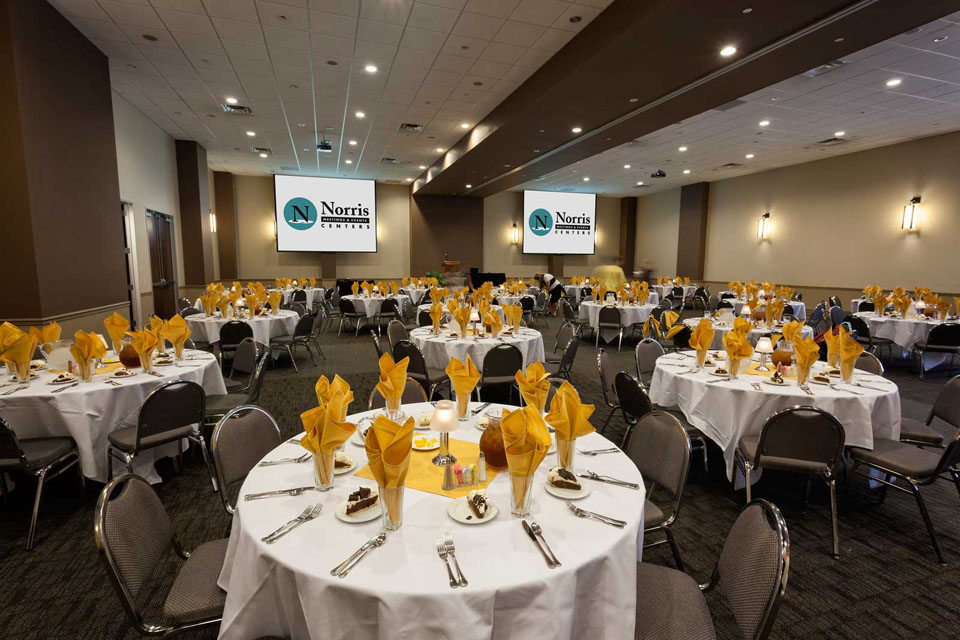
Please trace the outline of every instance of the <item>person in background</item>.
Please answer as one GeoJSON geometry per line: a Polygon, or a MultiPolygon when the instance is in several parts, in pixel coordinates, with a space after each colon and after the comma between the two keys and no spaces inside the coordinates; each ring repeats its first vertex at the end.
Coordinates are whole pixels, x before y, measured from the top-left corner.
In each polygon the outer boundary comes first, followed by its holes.
{"type": "Polygon", "coordinates": [[[626,285],[627,281],[622,267],[616,264],[599,265],[594,270],[594,278],[600,284],[610,290],[615,290],[617,287],[626,285]]]}
{"type": "Polygon", "coordinates": [[[558,278],[548,273],[544,273],[541,279],[541,289],[546,290],[549,296],[548,312],[555,317],[557,316],[558,303],[563,293],[563,288],[558,278]]]}

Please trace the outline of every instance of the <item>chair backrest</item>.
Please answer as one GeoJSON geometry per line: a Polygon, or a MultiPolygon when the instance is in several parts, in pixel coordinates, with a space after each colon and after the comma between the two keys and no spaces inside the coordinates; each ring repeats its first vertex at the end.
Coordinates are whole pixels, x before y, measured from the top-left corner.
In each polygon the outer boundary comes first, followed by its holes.
{"type": "Polygon", "coordinates": [[[878,358],[872,353],[868,351],[863,351],[854,364],[855,369],[863,370],[876,375],[882,376],[884,372],[884,367],[878,358]]]}
{"type": "Polygon", "coordinates": [[[261,349],[261,354],[253,375],[253,377],[249,386],[247,404],[256,404],[263,385],[263,381],[265,373],[264,370],[267,363],[270,359],[270,353],[268,349],[261,349]]]}
{"type": "Polygon", "coordinates": [[[615,306],[609,305],[605,305],[599,310],[598,319],[598,327],[621,327],[621,315],[619,310],[615,306]]]}
{"type": "Polygon", "coordinates": [[[928,335],[926,342],[927,346],[950,347],[960,346],[960,324],[950,323],[947,323],[934,326],[928,335]]]}
{"type": "Polygon", "coordinates": [[[648,385],[656,367],[656,360],[663,355],[665,352],[661,344],[652,338],[647,338],[639,341],[635,349],[635,357],[639,382],[643,385],[648,385]]]}
{"type": "Polygon", "coordinates": [[[394,319],[388,323],[387,334],[391,348],[400,340],[408,338],[408,333],[404,325],[398,320],[394,319]]]}
{"type": "Polygon", "coordinates": [[[338,307],[342,315],[343,314],[356,314],[356,307],[354,306],[353,301],[345,298],[340,298],[338,302],[338,307]]]}
{"type": "Polygon", "coordinates": [[[241,341],[237,348],[232,363],[231,378],[234,372],[250,375],[254,372],[260,353],[260,346],[251,336],[241,341]]]}
{"type": "Polygon", "coordinates": [[[874,303],[870,301],[864,301],[859,303],[857,310],[860,312],[876,311],[876,307],[874,303]]]}
{"type": "Polygon", "coordinates": [[[826,411],[813,406],[795,406],[775,413],[767,418],[760,435],[755,459],[751,462],[757,467],[762,467],[764,458],[774,458],[784,460],[798,460],[806,462],[824,464],[829,475],[833,473],[842,456],[845,439],[845,433],[842,425],[833,415],[826,411]]]}
{"type": "Polygon", "coordinates": [[[653,411],[652,403],[638,381],[622,370],[614,378],[614,390],[622,411],[631,419],[638,419],[653,411]]]}
{"type": "Polygon", "coordinates": [[[184,310],[193,306],[190,302],[186,297],[179,297],[177,302],[178,312],[182,312],[184,310]]]}
{"type": "Polygon", "coordinates": [[[253,332],[252,327],[248,323],[236,320],[230,320],[220,327],[219,340],[222,348],[235,348],[244,338],[253,337],[253,332]]]}
{"type": "Polygon", "coordinates": [[[536,300],[536,306],[541,308],[546,305],[547,297],[547,293],[542,290],[537,293],[536,300]]]}
{"type": "Polygon", "coordinates": [[[798,302],[802,302],[803,300],[803,294],[799,292],[797,292],[792,295],[791,300],[798,302]]]}
{"type": "Polygon", "coordinates": [[[428,373],[424,357],[421,351],[415,344],[408,340],[400,340],[393,347],[395,361],[399,361],[406,357],[410,357],[407,369],[409,373],[419,375],[424,377],[428,377],[428,373]]]}
{"type": "Polygon", "coordinates": [[[376,349],[378,359],[383,356],[384,352],[383,348],[381,346],[380,341],[376,333],[371,332],[371,337],[376,349]]]}
{"type": "Polygon", "coordinates": [[[428,310],[419,310],[417,318],[417,322],[418,326],[432,326],[432,320],[428,310]]]}
{"type": "Polygon", "coordinates": [[[481,380],[492,377],[514,376],[518,370],[523,369],[523,355],[519,348],[511,344],[498,344],[484,355],[481,380]]]}
{"type": "Polygon", "coordinates": [[[319,336],[324,320],[328,315],[327,310],[324,304],[317,303],[311,316],[313,320],[311,330],[311,336],[319,336]]]}
{"type": "Polygon", "coordinates": [[[820,323],[824,316],[824,312],[825,306],[822,302],[815,306],[813,311],[810,315],[807,322],[811,325],[815,325],[820,323]]]}
{"type": "Polygon", "coordinates": [[[709,296],[707,303],[707,308],[712,311],[716,311],[719,307],[720,303],[720,299],[715,293],[709,296]]]}
{"type": "Polygon", "coordinates": [[[263,408],[251,405],[242,405],[227,412],[218,422],[214,428],[210,445],[223,504],[228,513],[233,514],[236,506],[234,486],[245,478],[250,471],[265,455],[277,447],[283,442],[279,427],[275,419],[263,408]]]}
{"type": "Polygon", "coordinates": [[[617,399],[616,392],[614,388],[614,382],[617,374],[617,370],[610,357],[603,349],[598,349],[597,362],[601,386],[605,403],[610,407],[617,407],[617,399]]]}
{"type": "Polygon", "coordinates": [[[202,388],[195,382],[184,380],[178,380],[164,384],[151,392],[141,406],[139,412],[135,448],[135,453],[140,451],[141,442],[144,438],[182,427],[202,424],[204,418],[205,394],[202,388]]]}
{"type": "Polygon", "coordinates": [[[581,298],[585,300],[590,298],[591,297],[593,292],[592,287],[587,286],[589,287],[584,287],[581,291],[581,298]]]}
{"type": "Polygon", "coordinates": [[[935,401],[927,421],[928,425],[934,417],[941,419],[951,425],[956,429],[960,430],[960,376],[956,376],[948,381],[942,389],[935,401]]]}
{"type": "Polygon", "coordinates": [[[673,500],[672,518],[677,516],[680,506],[680,501],[687,478],[691,448],[691,444],[685,429],[673,415],[663,411],[653,411],[642,417],[634,428],[625,452],[636,465],[648,486],[648,494],[652,493],[654,486],[661,487],[667,490],[673,500]]]}
{"type": "Polygon", "coordinates": [[[870,336],[870,332],[868,324],[863,319],[856,316],[850,315],[845,318],[844,322],[848,324],[851,330],[856,331],[858,338],[868,339],[870,336]]]}
{"type": "Polygon", "coordinates": [[[555,342],[554,351],[566,345],[576,332],[576,325],[568,322],[565,322],[560,328],[557,334],[555,342]]]}
{"type": "Polygon", "coordinates": [[[675,333],[671,339],[675,348],[680,349],[686,349],[690,348],[689,341],[692,335],[692,328],[685,326],[675,333]]]}
{"type": "Polygon", "coordinates": [[[735,299],[736,298],[736,294],[730,291],[726,291],[721,293],[719,297],[720,297],[721,300],[731,299],[735,299]]]}
{"type": "MultiPolygon", "coordinates": [[[[8,460],[12,459],[19,460],[22,468],[26,470],[28,466],[26,457],[20,445],[16,435],[3,418],[0,418],[0,460],[8,460]]],[[[0,482],[5,481],[0,478],[0,482]]]]}
{"type": "Polygon", "coordinates": [[[651,314],[657,322],[661,321],[663,314],[667,309],[661,306],[657,306],[651,310],[651,314]]]}
{"type": "Polygon", "coordinates": [[[392,315],[398,317],[400,316],[399,309],[399,305],[397,299],[393,298],[385,298],[381,304],[379,312],[381,316],[387,316],[392,315]]]}
{"type": "Polygon", "coordinates": [[[117,591],[125,610],[135,626],[142,629],[143,621],[137,602],[142,588],[155,574],[155,570],[171,544],[178,552],[182,551],[168,516],[157,494],[143,478],[132,474],[125,474],[114,479],[105,486],[98,499],[94,524],[95,542],[112,583],[117,591]]]}
{"type": "Polygon", "coordinates": [[[838,305],[833,305],[835,306],[831,306],[829,311],[831,323],[834,325],[838,325],[845,321],[846,315],[845,311],[838,305]]]}
{"type": "Polygon", "coordinates": [[[835,306],[842,307],[842,302],[838,296],[830,296],[828,299],[828,303],[831,307],[835,306]]]}
{"type": "Polygon", "coordinates": [[[307,310],[305,304],[298,302],[292,302],[286,305],[281,305],[281,309],[288,310],[296,312],[298,316],[303,317],[307,315],[307,310]]]}
{"type": "Polygon", "coordinates": [[[768,637],[786,589],[789,571],[790,551],[789,535],[785,521],[776,506],[762,500],[754,500],[742,510],[727,537],[712,576],[705,590],[709,590],[717,586],[726,599],[743,638],[758,640],[768,637]]]}
{"type": "Polygon", "coordinates": [[[189,307],[180,311],[180,315],[184,318],[197,314],[203,313],[203,311],[199,309],[193,307],[189,307]]]}
{"type": "Polygon", "coordinates": [[[562,299],[560,303],[560,307],[562,316],[565,322],[576,322],[576,315],[574,309],[567,299],[562,299]]]}
{"type": "Polygon", "coordinates": [[[310,336],[312,332],[314,321],[313,316],[308,315],[304,315],[299,318],[295,326],[293,334],[293,338],[305,338],[310,336]]]}
{"type": "Polygon", "coordinates": [[[671,290],[670,295],[675,298],[679,297],[681,299],[684,295],[684,288],[680,286],[674,286],[671,290]]]}
{"type": "Polygon", "coordinates": [[[306,303],[307,301],[307,295],[305,290],[301,289],[297,289],[292,292],[290,298],[291,302],[306,303]]]}
{"type": "Polygon", "coordinates": [[[717,310],[724,309],[733,309],[735,308],[734,304],[729,301],[729,299],[720,300],[717,306],[717,310]]]}
{"type": "MultiPolygon", "coordinates": [[[[428,402],[427,394],[421,384],[414,379],[408,376],[401,399],[402,404],[411,404],[428,402]]],[[[375,385],[368,398],[368,409],[377,409],[386,407],[385,399],[375,385]]]]}
{"type": "Polygon", "coordinates": [[[524,295],[519,298],[519,303],[522,309],[523,313],[528,313],[534,310],[535,303],[533,298],[527,295],[524,295]]]}
{"type": "Polygon", "coordinates": [[[579,336],[574,335],[569,341],[564,349],[558,369],[558,375],[562,374],[568,376],[572,368],[580,344],[579,336]]]}

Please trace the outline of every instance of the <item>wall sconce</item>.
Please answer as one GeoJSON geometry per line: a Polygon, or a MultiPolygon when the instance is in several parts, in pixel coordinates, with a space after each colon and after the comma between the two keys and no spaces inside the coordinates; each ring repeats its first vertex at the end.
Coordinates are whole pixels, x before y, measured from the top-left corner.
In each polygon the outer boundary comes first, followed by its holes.
{"type": "Polygon", "coordinates": [[[516,223],[513,223],[511,233],[511,243],[514,245],[518,245],[520,241],[519,229],[516,223]]]}
{"type": "Polygon", "coordinates": [[[209,214],[209,218],[210,232],[215,234],[217,230],[216,217],[215,213],[211,212],[209,214]]]}
{"type": "Polygon", "coordinates": [[[271,237],[276,238],[277,238],[277,227],[276,222],[275,220],[271,220],[270,225],[271,237]]]}
{"type": "Polygon", "coordinates": [[[757,229],[757,235],[758,239],[763,240],[768,238],[770,233],[770,213],[768,212],[762,215],[759,219],[757,229]]]}
{"type": "Polygon", "coordinates": [[[921,197],[915,195],[904,208],[903,213],[901,228],[905,230],[914,232],[919,231],[919,221],[921,197]]]}

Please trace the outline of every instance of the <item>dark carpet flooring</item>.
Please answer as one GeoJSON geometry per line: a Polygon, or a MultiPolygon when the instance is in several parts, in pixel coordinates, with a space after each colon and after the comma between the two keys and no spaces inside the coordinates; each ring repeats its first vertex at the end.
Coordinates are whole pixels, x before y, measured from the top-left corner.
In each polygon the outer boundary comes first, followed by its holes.
{"type": "MultiPolygon", "coordinates": [[[[830,552],[830,515],[825,493],[816,488],[809,504],[803,504],[804,478],[767,472],[754,493],[775,503],[785,515],[792,543],[789,588],[771,637],[810,640],[818,638],[960,638],[960,525],[957,489],[947,482],[923,489],[948,565],[938,565],[913,498],[892,491],[882,506],[862,478],[856,479],[848,502],[841,500],[840,534],[843,558],[834,561],[830,552]]],[[[75,474],[68,474],[48,484],[40,517],[37,549],[27,553],[24,546],[35,485],[22,477],[7,503],[0,506],[0,638],[136,638],[95,551],[92,514],[101,485],[89,482],[81,499],[75,474]]],[[[301,354],[299,375],[283,360],[269,372],[260,403],[278,419],[286,437],[300,430],[299,413],[315,405],[313,386],[318,375],[339,373],[352,384],[357,398],[365,400],[376,378],[376,356],[370,336],[336,338],[335,332],[323,336],[325,358],[316,368],[301,354]]],[[[689,571],[702,583],[708,578],[729,530],[744,502],[743,492],[734,492],[724,477],[720,452],[711,450],[711,476],[704,482],[701,462],[695,455],[682,507],[675,529],[689,571]]],[[[200,458],[188,459],[178,475],[167,460],[157,464],[165,481],[156,488],[187,549],[223,535],[229,520],[210,484],[200,458]]],[[[888,367],[888,377],[900,385],[904,415],[923,419],[947,378],[946,372],[935,372],[923,383],[900,362],[888,367]]],[[[591,339],[582,344],[572,378],[585,401],[597,403],[599,416],[606,417],[597,374],[596,355],[591,339]]],[[[149,610],[158,610],[177,563],[171,558],[161,566],[143,596],[149,610]]],[[[735,623],[722,597],[711,593],[709,600],[720,638],[738,638],[735,623]]],[[[645,561],[671,565],[670,551],[664,546],[645,551],[645,561]]],[[[621,369],[634,370],[632,349],[625,344],[622,352],[611,349],[621,369]]],[[[544,332],[547,349],[552,348],[557,321],[552,319],[544,332]]],[[[623,424],[618,415],[611,423],[609,436],[616,441],[623,424]]],[[[188,634],[190,638],[214,638],[215,632],[188,634]]]]}

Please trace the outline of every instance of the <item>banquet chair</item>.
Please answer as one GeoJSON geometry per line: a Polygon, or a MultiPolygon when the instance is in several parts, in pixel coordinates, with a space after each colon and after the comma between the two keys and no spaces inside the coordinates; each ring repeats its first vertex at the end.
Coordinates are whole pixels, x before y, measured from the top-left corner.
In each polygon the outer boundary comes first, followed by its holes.
{"type": "Polygon", "coordinates": [[[301,289],[296,289],[291,293],[290,300],[291,303],[298,303],[302,304],[306,307],[307,299],[307,295],[305,290],[301,289]]]}
{"type": "Polygon", "coordinates": [[[717,306],[717,310],[728,309],[734,309],[735,305],[728,300],[730,299],[723,299],[719,301],[717,306]]]}
{"type": "Polygon", "coordinates": [[[366,314],[357,310],[352,300],[344,298],[340,298],[338,304],[340,320],[340,324],[337,336],[341,335],[344,321],[353,320],[355,323],[355,337],[359,332],[359,327],[361,320],[368,323],[366,314]]]}
{"type": "Polygon", "coordinates": [[[945,449],[940,454],[908,443],[880,438],[874,438],[872,451],[855,446],[849,449],[853,462],[852,474],[862,465],[880,472],[882,476],[860,472],[871,480],[884,484],[880,497],[881,504],[886,497],[886,486],[914,495],[940,564],[945,564],[940,545],[934,529],[919,487],[932,485],[938,478],[947,479],[944,474],[949,473],[959,493],[960,491],[960,430],[951,437],[945,449]],[[906,487],[899,485],[898,479],[906,483],[906,487]]]}
{"type": "Polygon", "coordinates": [[[432,320],[428,310],[419,310],[417,318],[417,323],[419,327],[428,326],[432,326],[432,320]]]}
{"type": "Polygon", "coordinates": [[[129,473],[133,473],[132,466],[133,460],[142,452],[175,441],[181,454],[183,438],[199,446],[215,490],[216,486],[205,440],[200,430],[206,410],[206,398],[202,387],[195,382],[184,380],[176,380],[162,385],[151,392],[140,407],[136,425],[117,429],[109,433],[107,446],[108,480],[113,477],[113,464],[115,459],[125,465],[129,473]]]}
{"type": "MultiPolygon", "coordinates": [[[[734,453],[734,464],[745,473],[746,503],[751,502],[752,483],[752,471],[760,469],[772,469],[819,477],[827,484],[830,496],[833,544],[833,558],[840,558],[836,489],[837,466],[841,463],[844,451],[845,431],[839,420],[827,411],[811,406],[795,406],[775,413],[766,419],[760,434],[741,437],[734,453]]],[[[807,495],[810,489],[810,480],[807,481],[807,495]]]]}
{"type": "Polygon", "coordinates": [[[195,308],[191,306],[187,308],[180,311],[181,317],[185,318],[194,315],[203,313],[203,311],[195,308]]]}
{"type": "Polygon", "coordinates": [[[562,316],[565,322],[576,324],[577,318],[575,310],[569,301],[565,298],[560,300],[560,308],[562,316]]]}
{"type": "Polygon", "coordinates": [[[324,305],[318,304],[312,316],[313,320],[310,335],[308,340],[317,350],[321,357],[325,357],[322,350],[319,340],[320,334],[327,319],[327,315],[324,305]]]}
{"type": "Polygon", "coordinates": [[[427,367],[423,354],[415,344],[408,340],[400,340],[394,346],[394,360],[399,361],[406,357],[410,357],[407,369],[408,375],[417,381],[427,392],[428,400],[432,400],[436,391],[449,382],[449,378],[443,369],[427,367]]]}
{"type": "MultiPolygon", "coordinates": [[[[323,331],[327,330],[327,322],[329,319],[329,324],[332,326],[341,315],[339,307],[339,301],[335,304],[328,298],[324,298],[321,302],[325,315],[323,331]]],[[[327,292],[334,294],[337,293],[332,289],[327,292]]]]}
{"type": "Polygon", "coordinates": [[[220,495],[224,509],[231,516],[235,513],[240,485],[249,473],[265,455],[280,445],[283,441],[279,427],[275,419],[262,407],[251,405],[240,405],[227,412],[217,423],[213,430],[210,447],[217,479],[221,490],[220,495]]]}
{"type": "Polygon", "coordinates": [[[535,299],[527,295],[524,295],[519,298],[519,303],[522,310],[522,319],[529,325],[533,324],[535,305],[535,299]]]}
{"type": "Polygon", "coordinates": [[[181,313],[185,310],[189,308],[193,308],[193,304],[186,297],[180,296],[177,301],[177,307],[178,313],[181,313]]]}
{"type": "Polygon", "coordinates": [[[925,340],[914,343],[913,352],[917,354],[920,366],[920,379],[924,381],[924,354],[929,353],[938,353],[950,355],[950,375],[952,375],[953,361],[954,357],[960,353],[960,324],[952,323],[944,323],[933,327],[925,340]]]}
{"type": "Polygon", "coordinates": [[[230,320],[221,326],[219,336],[219,349],[222,359],[232,358],[234,353],[241,342],[246,338],[253,338],[253,331],[250,324],[237,320],[230,320]]]}
{"type": "Polygon", "coordinates": [[[109,482],[102,491],[97,502],[94,525],[95,542],[109,578],[133,627],[140,635],[169,637],[178,633],[206,628],[216,629],[221,623],[226,594],[216,583],[224,563],[228,540],[224,538],[204,543],[189,553],[185,551],[157,494],[143,478],[132,474],[126,474],[109,482]],[[151,623],[146,621],[142,593],[152,591],[152,577],[164,573],[162,569],[168,546],[183,560],[165,596],[161,620],[151,623]]]}
{"type": "Polygon", "coordinates": [[[266,347],[258,343],[252,338],[245,338],[238,346],[231,364],[230,372],[224,380],[227,393],[242,393],[248,388],[260,356],[266,347]],[[236,373],[243,374],[242,378],[238,380],[233,377],[236,373]]]}
{"type": "Polygon", "coordinates": [[[307,311],[306,307],[304,303],[295,302],[291,302],[288,304],[281,305],[281,310],[288,310],[293,311],[297,313],[298,317],[302,317],[306,315],[307,311]]]}
{"type": "Polygon", "coordinates": [[[204,424],[211,427],[217,423],[228,411],[242,405],[255,405],[262,389],[265,365],[269,359],[269,353],[265,349],[258,361],[250,384],[246,393],[211,394],[207,395],[204,410],[204,424]]]}
{"type": "Polygon", "coordinates": [[[803,301],[803,294],[799,292],[796,292],[792,295],[791,299],[792,301],[801,302],[803,301]]]}
{"type": "Polygon", "coordinates": [[[872,353],[865,351],[863,351],[853,365],[855,369],[862,370],[875,375],[882,376],[884,373],[884,369],[882,364],[878,358],[872,353]]]}
{"type": "Polygon", "coordinates": [[[541,290],[536,295],[535,304],[533,314],[539,318],[545,318],[547,315],[547,291],[541,290]]]}
{"type": "Polygon", "coordinates": [[[786,589],[790,564],[790,542],[786,522],[777,507],[763,500],[756,500],[742,509],[727,537],[709,581],[700,585],[686,573],[662,566],[644,562],[637,565],[637,605],[635,623],[635,640],[702,639],[717,637],[707,601],[703,594],[717,588],[724,597],[738,629],[740,638],[747,640],[764,640],[769,637],[786,589]]]}
{"type": "Polygon", "coordinates": [[[371,336],[374,344],[378,359],[384,355],[384,353],[389,353],[389,351],[385,351],[382,346],[380,336],[379,338],[375,332],[371,332],[371,336]]]}
{"type": "Polygon", "coordinates": [[[580,343],[579,335],[575,334],[568,342],[563,351],[560,361],[556,363],[548,362],[544,364],[545,371],[553,378],[562,378],[570,381],[572,369],[580,343]]]}
{"type": "Polygon", "coordinates": [[[610,410],[607,417],[599,431],[601,433],[605,432],[610,420],[619,406],[614,383],[617,373],[616,367],[613,363],[609,355],[602,349],[598,349],[597,362],[600,383],[603,395],[604,402],[610,410]]]}
{"type": "Polygon", "coordinates": [[[397,299],[393,298],[385,298],[382,303],[376,314],[375,321],[377,329],[377,333],[380,334],[383,319],[387,318],[389,322],[395,321],[402,322],[402,317],[397,299]]]}
{"type": "Polygon", "coordinates": [[[637,467],[646,483],[647,491],[644,506],[644,549],[669,543],[677,569],[685,572],[685,567],[671,526],[679,515],[683,493],[688,474],[691,445],[685,429],[674,416],[662,411],[651,411],[638,420],[628,444],[624,451],[637,467]],[[650,499],[659,486],[669,493],[671,502],[668,515],[650,499]],[[648,543],[648,535],[655,532],[662,532],[666,539],[648,543]]]}
{"type": "MultiPolygon", "coordinates": [[[[297,347],[303,347],[310,355],[313,366],[318,366],[311,347],[311,338],[313,329],[314,319],[311,315],[305,315],[297,321],[292,335],[282,336],[272,338],[269,348],[272,357],[274,350],[285,350],[290,358],[296,372],[299,372],[294,353],[297,347]]],[[[322,351],[318,349],[320,356],[325,357],[322,351]]]]}
{"type": "Polygon", "coordinates": [[[834,295],[829,297],[827,303],[830,307],[834,307],[834,306],[842,308],[842,302],[838,296],[834,295]]]}
{"type": "Polygon", "coordinates": [[[856,340],[870,353],[875,353],[881,346],[886,346],[890,352],[892,358],[893,348],[893,341],[887,338],[872,337],[868,323],[858,316],[850,315],[846,319],[852,330],[856,332],[856,340]]]}
{"type": "Polygon", "coordinates": [[[939,393],[927,417],[923,422],[906,417],[901,417],[900,441],[910,443],[921,447],[928,446],[943,447],[944,434],[930,426],[935,418],[945,422],[953,433],[960,429],[960,375],[949,380],[939,393]]]}
{"type": "Polygon", "coordinates": [[[806,321],[806,325],[811,327],[816,334],[822,333],[825,329],[821,326],[823,322],[825,313],[825,306],[823,302],[817,304],[806,321]]]}
{"type": "Polygon", "coordinates": [[[392,320],[388,323],[387,330],[387,335],[390,348],[392,352],[393,347],[399,340],[408,339],[409,335],[407,329],[401,321],[397,320],[392,320]]]}
{"type": "Polygon", "coordinates": [[[839,305],[835,305],[830,307],[829,314],[831,326],[835,326],[843,323],[846,319],[846,313],[839,305]]]}
{"type": "Polygon", "coordinates": [[[545,354],[545,362],[550,363],[560,363],[564,352],[557,354],[557,350],[562,347],[565,347],[578,331],[578,327],[573,323],[565,322],[558,331],[552,353],[545,354]]]}
{"type": "Polygon", "coordinates": [[[732,299],[736,299],[736,295],[734,292],[730,291],[720,292],[719,298],[722,300],[732,299]]]}
{"type": "Polygon", "coordinates": [[[593,293],[592,287],[587,287],[581,288],[581,296],[580,300],[582,301],[591,300],[593,293]]]}
{"type": "Polygon", "coordinates": [[[634,427],[641,418],[654,410],[652,403],[638,381],[626,372],[622,371],[614,376],[614,389],[625,425],[625,430],[620,445],[621,449],[626,445],[634,427]]]}
{"type": "Polygon", "coordinates": [[[861,301],[857,309],[858,312],[873,312],[877,310],[874,303],[870,301],[861,301]]]}
{"type": "MultiPolygon", "coordinates": [[[[409,404],[424,403],[428,402],[428,400],[426,392],[419,382],[408,375],[401,399],[403,405],[409,404]]],[[[384,397],[375,385],[368,398],[368,410],[385,408],[386,402],[384,397]]]]}
{"type": "Polygon", "coordinates": [[[653,338],[645,338],[636,344],[635,353],[635,357],[639,383],[645,390],[649,390],[653,374],[656,367],[656,360],[660,357],[664,355],[665,351],[662,345],[653,338]]]}
{"type": "Polygon", "coordinates": [[[595,348],[599,348],[599,340],[604,329],[615,330],[619,338],[618,343],[618,352],[622,345],[623,332],[622,317],[619,309],[612,305],[605,305],[599,310],[595,342],[595,348]]]}
{"type": "Polygon", "coordinates": [[[715,312],[719,307],[720,302],[720,298],[715,294],[711,294],[708,298],[706,308],[710,311],[715,312]]]}
{"type": "Polygon", "coordinates": [[[498,344],[484,355],[480,380],[477,386],[477,400],[481,401],[481,392],[491,387],[509,385],[509,395],[511,399],[516,383],[515,374],[523,368],[524,360],[523,355],[519,348],[511,344],[498,344]]]}
{"type": "MultiPolygon", "coordinates": [[[[662,337],[661,342],[665,349],[669,349],[675,352],[682,350],[691,349],[689,342],[692,335],[692,329],[688,326],[683,326],[679,331],[670,338],[662,337]]],[[[666,326],[662,329],[665,336],[667,331],[666,326]]]]}
{"type": "Polygon", "coordinates": [[[71,437],[47,437],[19,439],[4,419],[0,417],[0,494],[6,501],[7,489],[3,474],[18,471],[36,478],[37,484],[32,514],[25,547],[29,551],[34,548],[37,521],[42,493],[46,481],[55,478],[75,465],[80,479],[81,496],[85,483],[76,445],[71,437]]]}

